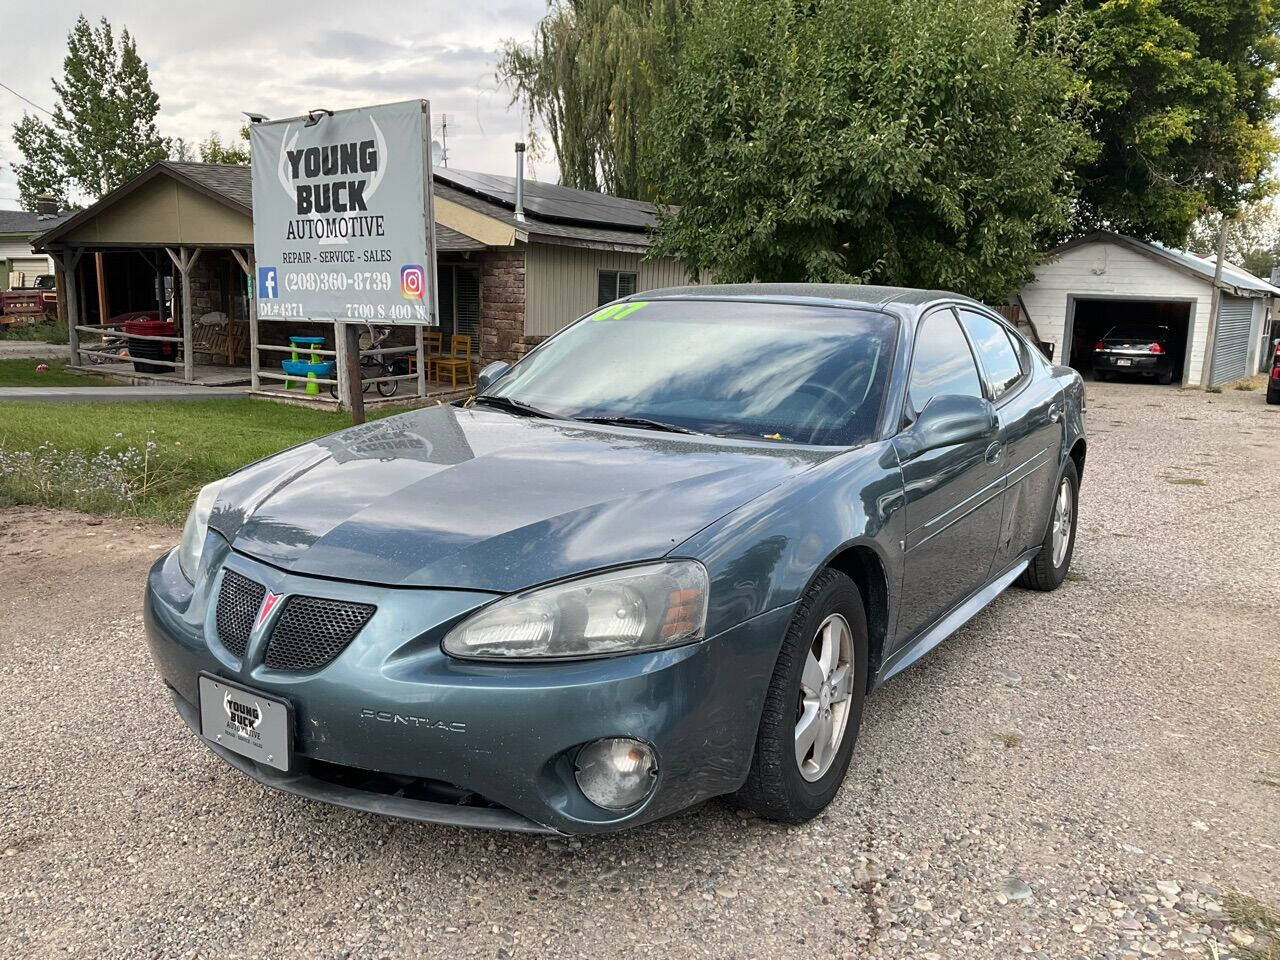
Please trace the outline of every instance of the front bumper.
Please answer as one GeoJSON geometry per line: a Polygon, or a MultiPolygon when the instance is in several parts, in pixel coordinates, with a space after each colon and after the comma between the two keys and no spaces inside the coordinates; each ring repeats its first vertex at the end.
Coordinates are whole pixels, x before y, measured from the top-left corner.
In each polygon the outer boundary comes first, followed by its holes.
{"type": "Polygon", "coordinates": [[[392,588],[291,575],[233,552],[219,536],[210,533],[196,589],[182,577],[173,553],[156,562],[148,578],[144,619],[153,658],[184,719],[198,735],[198,674],[205,671],[288,700],[294,709],[294,767],[285,775],[202,740],[236,768],[269,786],[332,803],[400,817],[466,826],[579,833],[604,832],[647,822],[740,786],[749,768],[763,699],[791,608],[779,608],[695,645],[594,661],[502,664],[464,662],[445,656],[438,645],[447,629],[494,596],[470,591],[392,588]],[[351,644],[322,669],[302,673],[273,670],[262,664],[263,639],[252,635],[242,662],[217,640],[214,602],[224,566],[257,581],[284,598],[296,594],[376,604],[377,612],[351,644]],[[657,751],[659,771],[655,790],[634,809],[618,812],[594,806],[577,788],[572,760],[581,744],[610,735],[647,740],[657,751]],[[411,779],[443,786],[454,802],[425,801],[418,783],[397,790],[411,779]]]}

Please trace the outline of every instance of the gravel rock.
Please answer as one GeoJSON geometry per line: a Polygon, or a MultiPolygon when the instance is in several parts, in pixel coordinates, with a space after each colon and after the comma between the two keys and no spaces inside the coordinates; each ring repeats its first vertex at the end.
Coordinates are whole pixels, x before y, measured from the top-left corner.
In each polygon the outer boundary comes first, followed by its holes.
{"type": "Polygon", "coordinates": [[[946,958],[1242,960],[1263,943],[1222,908],[1235,890],[1280,907],[1275,731],[1280,729],[1280,579],[1276,573],[1280,408],[1266,408],[1261,392],[1215,395],[1133,384],[1089,385],[1090,433],[1073,578],[1049,595],[1012,588],[926,658],[870,696],[849,779],[827,813],[807,826],[781,827],[715,803],[627,833],[573,840],[464,831],[376,818],[272,792],[249,781],[197,744],[174,713],[145,651],[139,596],[147,565],[178,530],[110,519],[88,530],[82,515],[26,508],[0,509],[0,855],[0,956],[146,958],[602,958],[946,958]],[[1015,901],[1001,884],[1016,878],[1035,894],[1015,901]],[[1006,748],[995,731],[1021,734],[1017,748],[1006,748]],[[1205,485],[1169,483],[1168,477],[1198,477],[1205,485]]]}

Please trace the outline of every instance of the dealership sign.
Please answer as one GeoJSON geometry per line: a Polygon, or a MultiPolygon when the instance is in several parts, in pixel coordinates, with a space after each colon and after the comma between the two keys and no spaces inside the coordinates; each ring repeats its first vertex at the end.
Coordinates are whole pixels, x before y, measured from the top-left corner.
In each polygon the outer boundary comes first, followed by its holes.
{"type": "Polygon", "coordinates": [[[304,319],[437,325],[434,226],[432,207],[429,103],[420,99],[340,112],[314,111],[308,116],[251,125],[254,242],[257,267],[256,297],[258,316],[264,319],[304,319]]]}

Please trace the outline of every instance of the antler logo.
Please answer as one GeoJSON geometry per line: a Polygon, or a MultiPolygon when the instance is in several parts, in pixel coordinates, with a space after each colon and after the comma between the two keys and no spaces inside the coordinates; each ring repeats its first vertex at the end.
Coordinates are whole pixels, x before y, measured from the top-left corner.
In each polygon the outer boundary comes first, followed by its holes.
{"type": "Polygon", "coordinates": [[[247,735],[262,723],[262,712],[256,703],[246,703],[233,698],[230,692],[225,692],[223,700],[223,709],[229,719],[236,729],[237,733],[247,735]]]}

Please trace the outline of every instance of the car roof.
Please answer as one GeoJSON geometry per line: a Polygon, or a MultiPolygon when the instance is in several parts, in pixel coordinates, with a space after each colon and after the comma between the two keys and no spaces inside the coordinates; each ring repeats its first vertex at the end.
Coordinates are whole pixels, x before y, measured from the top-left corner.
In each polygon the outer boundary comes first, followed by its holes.
{"type": "Polygon", "coordinates": [[[747,283],[743,284],[704,284],[664,288],[639,292],[626,299],[649,301],[659,299],[753,300],[777,302],[813,303],[830,306],[858,305],[878,308],[894,304],[915,307],[942,300],[966,302],[981,305],[971,298],[947,291],[876,285],[807,283],[747,283]]]}

